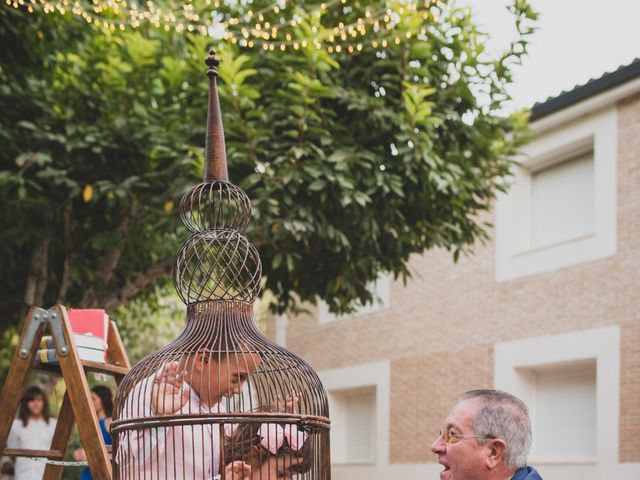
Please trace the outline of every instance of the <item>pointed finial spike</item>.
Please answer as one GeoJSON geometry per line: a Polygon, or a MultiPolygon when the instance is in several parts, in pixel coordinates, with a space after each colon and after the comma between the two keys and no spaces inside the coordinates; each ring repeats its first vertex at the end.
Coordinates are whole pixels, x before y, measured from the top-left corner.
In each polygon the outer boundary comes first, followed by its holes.
{"type": "Polygon", "coordinates": [[[207,75],[212,76],[210,75],[217,76],[218,72],[217,73],[217,68],[220,63],[220,58],[216,54],[215,49],[211,48],[209,52],[209,56],[206,58],[205,63],[209,68],[207,71],[207,75]]]}
{"type": "Polygon", "coordinates": [[[205,157],[204,180],[207,181],[217,180],[228,181],[227,162],[223,127],[216,81],[217,75],[217,67],[220,63],[220,59],[216,54],[215,50],[211,49],[208,56],[205,61],[208,67],[207,74],[209,78],[209,94],[207,124],[207,130],[205,144],[205,157]]]}

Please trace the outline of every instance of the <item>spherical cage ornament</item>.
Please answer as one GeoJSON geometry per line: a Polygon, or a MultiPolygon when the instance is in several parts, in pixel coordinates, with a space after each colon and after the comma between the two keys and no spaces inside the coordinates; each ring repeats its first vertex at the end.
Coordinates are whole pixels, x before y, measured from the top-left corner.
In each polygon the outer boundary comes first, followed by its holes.
{"type": "Polygon", "coordinates": [[[178,254],[174,275],[174,282],[177,293],[185,304],[214,300],[233,300],[251,302],[259,295],[262,271],[260,258],[254,246],[240,232],[229,230],[204,230],[206,231],[193,233],[183,244],[178,254]]]}
{"type": "Polygon", "coordinates": [[[251,215],[251,203],[244,190],[227,181],[215,180],[202,183],[192,188],[183,195],[180,205],[180,212],[181,220],[192,233],[204,230],[221,229],[237,230],[243,232],[249,223],[251,215]]]}

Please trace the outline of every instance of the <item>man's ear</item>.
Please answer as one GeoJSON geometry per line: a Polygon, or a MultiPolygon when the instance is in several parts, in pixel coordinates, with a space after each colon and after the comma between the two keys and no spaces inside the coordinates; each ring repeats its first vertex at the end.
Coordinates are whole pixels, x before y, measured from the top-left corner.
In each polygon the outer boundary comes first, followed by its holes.
{"type": "Polygon", "coordinates": [[[493,469],[499,466],[504,464],[504,456],[505,456],[507,447],[505,442],[501,439],[488,439],[486,444],[484,446],[489,450],[486,462],[488,469],[493,469]]]}

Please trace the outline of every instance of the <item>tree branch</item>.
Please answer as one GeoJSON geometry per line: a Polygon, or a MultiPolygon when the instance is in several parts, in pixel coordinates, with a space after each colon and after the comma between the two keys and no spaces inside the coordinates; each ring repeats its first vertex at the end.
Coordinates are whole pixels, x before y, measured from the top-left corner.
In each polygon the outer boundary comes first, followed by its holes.
{"type": "Polygon", "coordinates": [[[42,307],[43,298],[47,283],[47,272],[49,239],[45,238],[38,245],[33,253],[27,278],[23,300],[24,302],[19,317],[18,327],[20,331],[24,325],[26,313],[29,307],[37,305],[42,307]]]}
{"type": "MultiPolygon", "coordinates": [[[[112,277],[119,263],[122,252],[122,244],[119,244],[107,253],[97,270],[96,278],[100,279],[103,284],[107,284],[112,277]]],[[[80,304],[86,307],[94,305],[102,305],[99,294],[97,294],[94,286],[90,286],[85,291],[81,300],[80,304]]],[[[116,230],[122,239],[134,224],[131,216],[126,215],[116,230]]]]}
{"type": "MultiPolygon", "coordinates": [[[[109,252],[105,257],[98,269],[98,278],[102,279],[104,283],[108,283],[112,277],[119,263],[122,252],[122,243],[109,252]]],[[[117,229],[120,238],[124,238],[134,224],[131,216],[126,215],[120,224],[117,229]]]]}
{"type": "Polygon", "coordinates": [[[105,296],[101,299],[100,303],[101,307],[108,311],[111,311],[123,304],[132,299],[148,287],[160,279],[170,274],[173,268],[174,261],[174,257],[169,257],[155,264],[143,272],[135,276],[118,291],[105,296]]]}
{"type": "Polygon", "coordinates": [[[38,300],[43,296],[42,276],[44,272],[44,283],[46,288],[46,279],[49,239],[47,238],[42,240],[33,253],[25,289],[24,300],[24,304],[31,306],[38,304],[38,300]]]}
{"type": "Polygon", "coordinates": [[[43,242],[44,246],[42,252],[42,256],[39,263],[38,268],[39,268],[37,286],[35,292],[34,301],[33,305],[42,306],[44,302],[44,298],[48,284],[48,255],[49,239],[43,242]]]}
{"type": "Polygon", "coordinates": [[[69,200],[65,205],[63,214],[64,220],[64,256],[63,269],[60,286],[57,297],[57,303],[61,304],[65,303],[67,292],[70,285],[72,256],[71,239],[72,237],[71,232],[72,204],[69,200]]]}

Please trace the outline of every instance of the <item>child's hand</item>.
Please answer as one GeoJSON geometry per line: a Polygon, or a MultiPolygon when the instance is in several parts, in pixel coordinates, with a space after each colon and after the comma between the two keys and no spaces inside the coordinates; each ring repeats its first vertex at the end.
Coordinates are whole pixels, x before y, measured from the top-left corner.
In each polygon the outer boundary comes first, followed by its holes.
{"type": "Polygon", "coordinates": [[[251,466],[243,461],[238,460],[233,462],[229,464],[225,467],[225,478],[229,480],[250,480],[251,476],[251,466]]]}
{"type": "Polygon", "coordinates": [[[156,414],[165,415],[169,415],[178,411],[186,404],[190,397],[189,387],[183,387],[185,371],[178,372],[179,363],[176,361],[165,365],[160,372],[156,375],[153,383],[151,395],[152,409],[156,414]]]}
{"type": "Polygon", "coordinates": [[[289,393],[289,394],[283,402],[281,398],[278,398],[277,405],[277,411],[283,411],[287,413],[294,413],[295,407],[299,405],[300,400],[298,392],[293,391],[289,393]]]}

